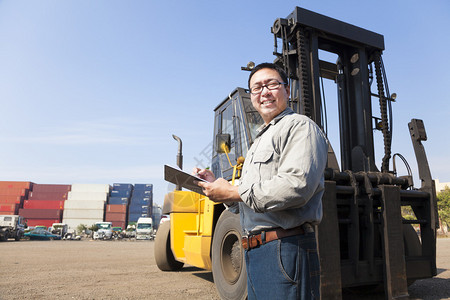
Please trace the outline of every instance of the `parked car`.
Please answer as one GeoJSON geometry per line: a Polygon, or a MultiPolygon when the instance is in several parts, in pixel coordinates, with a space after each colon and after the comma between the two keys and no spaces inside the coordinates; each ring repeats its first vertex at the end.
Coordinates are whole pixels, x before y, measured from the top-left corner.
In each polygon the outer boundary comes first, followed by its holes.
{"type": "Polygon", "coordinates": [[[31,231],[24,234],[24,236],[29,238],[31,240],[61,240],[61,236],[56,234],[52,234],[52,233],[42,228],[36,228],[31,231]]]}

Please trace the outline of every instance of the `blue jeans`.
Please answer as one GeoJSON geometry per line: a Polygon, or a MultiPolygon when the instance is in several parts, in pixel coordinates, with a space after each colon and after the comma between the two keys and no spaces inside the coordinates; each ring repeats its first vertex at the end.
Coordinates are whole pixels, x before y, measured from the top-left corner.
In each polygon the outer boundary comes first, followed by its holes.
{"type": "Polygon", "coordinates": [[[307,234],[288,237],[270,242],[255,248],[245,251],[245,258],[247,270],[248,300],[259,299],[320,299],[320,269],[315,234],[316,233],[312,232],[307,234]]]}

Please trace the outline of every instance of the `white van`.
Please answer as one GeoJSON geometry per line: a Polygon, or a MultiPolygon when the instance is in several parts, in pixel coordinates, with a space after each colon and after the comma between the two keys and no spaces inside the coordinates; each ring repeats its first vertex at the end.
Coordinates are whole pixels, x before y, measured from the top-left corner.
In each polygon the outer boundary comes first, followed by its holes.
{"type": "Polygon", "coordinates": [[[95,224],[98,228],[98,230],[94,232],[93,238],[95,239],[93,240],[100,239],[111,239],[112,237],[112,222],[96,222],[95,224]]]}
{"type": "Polygon", "coordinates": [[[153,229],[152,218],[144,217],[140,217],[137,222],[136,225],[136,239],[140,239],[151,240],[154,238],[153,229]]]}

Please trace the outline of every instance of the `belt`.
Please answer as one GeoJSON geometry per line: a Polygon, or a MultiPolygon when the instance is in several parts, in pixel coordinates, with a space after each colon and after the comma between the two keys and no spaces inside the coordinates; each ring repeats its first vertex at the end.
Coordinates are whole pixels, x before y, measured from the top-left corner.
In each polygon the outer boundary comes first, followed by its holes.
{"type": "Polygon", "coordinates": [[[259,234],[251,235],[247,237],[242,237],[242,245],[245,250],[249,250],[258,246],[263,245],[268,242],[286,237],[297,235],[302,235],[310,232],[314,232],[312,225],[308,223],[301,225],[301,226],[285,230],[286,229],[279,228],[268,231],[263,231],[259,234]]]}

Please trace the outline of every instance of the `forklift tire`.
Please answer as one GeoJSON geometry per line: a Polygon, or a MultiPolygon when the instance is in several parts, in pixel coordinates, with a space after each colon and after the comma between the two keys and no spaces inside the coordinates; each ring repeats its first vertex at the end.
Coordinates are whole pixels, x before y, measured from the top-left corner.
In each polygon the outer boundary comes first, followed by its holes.
{"type": "Polygon", "coordinates": [[[176,260],[175,259],[173,253],[171,249],[170,238],[170,222],[165,222],[161,224],[156,235],[154,249],[154,254],[156,263],[159,269],[163,271],[177,271],[181,269],[185,264],[176,260]]]}
{"type": "Polygon", "coordinates": [[[222,213],[216,225],[213,238],[212,247],[212,271],[215,284],[219,294],[222,299],[246,299],[247,295],[247,279],[245,262],[244,257],[244,250],[241,244],[242,231],[238,214],[234,214],[225,209],[222,213]]]}

